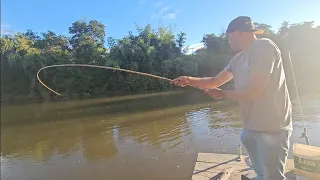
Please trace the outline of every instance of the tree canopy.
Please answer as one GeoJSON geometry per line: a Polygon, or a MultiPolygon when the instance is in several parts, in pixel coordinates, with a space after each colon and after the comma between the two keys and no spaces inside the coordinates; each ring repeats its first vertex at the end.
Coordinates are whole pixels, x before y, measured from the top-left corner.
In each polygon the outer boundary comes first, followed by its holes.
{"type": "MultiPolygon", "coordinates": [[[[205,43],[205,48],[198,50],[193,54],[187,55],[184,50],[187,34],[183,32],[174,32],[170,26],[166,27],[161,26],[154,28],[149,24],[143,27],[137,26],[135,33],[131,31],[125,37],[118,39],[106,36],[105,25],[95,19],[90,21],[75,21],[69,29],[70,36],[59,35],[51,31],[39,33],[29,30],[24,33],[1,36],[1,83],[2,93],[1,100],[6,100],[28,98],[54,98],[53,94],[40,85],[36,78],[37,71],[42,67],[55,64],[80,63],[116,67],[154,74],[170,78],[174,78],[182,75],[199,76],[213,76],[223,69],[232,56],[225,33],[218,34],[204,34],[201,42],[205,43]]],[[[126,73],[108,71],[100,69],[80,68],[63,68],[58,68],[45,70],[41,75],[46,84],[58,91],[69,96],[83,97],[103,95],[110,92],[121,92],[150,91],[168,90],[173,88],[168,82],[126,73]]],[[[320,89],[316,79],[320,74],[320,55],[316,52],[319,48],[318,41],[320,37],[320,27],[315,27],[313,22],[305,22],[294,24],[284,21],[277,32],[273,31],[271,25],[255,23],[258,27],[264,29],[265,33],[261,37],[269,38],[277,43],[283,52],[290,51],[299,88],[306,91],[320,89]]]]}

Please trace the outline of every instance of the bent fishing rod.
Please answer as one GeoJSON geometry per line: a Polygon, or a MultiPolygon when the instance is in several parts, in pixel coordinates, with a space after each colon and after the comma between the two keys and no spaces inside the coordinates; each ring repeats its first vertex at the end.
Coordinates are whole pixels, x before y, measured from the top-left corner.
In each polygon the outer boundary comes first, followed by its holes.
{"type": "MultiPolygon", "coordinates": [[[[111,70],[124,72],[141,75],[163,80],[168,81],[172,84],[173,80],[168,78],[163,77],[147,73],[139,72],[131,70],[124,69],[112,67],[95,65],[83,64],[62,64],[58,65],[52,65],[43,67],[37,71],[37,78],[40,83],[46,88],[52,92],[59,96],[61,96],[61,94],[49,87],[40,79],[39,74],[42,70],[50,68],[59,67],[83,67],[98,68],[111,70]]],[[[190,86],[202,90],[204,90],[198,87],[190,86]]]]}

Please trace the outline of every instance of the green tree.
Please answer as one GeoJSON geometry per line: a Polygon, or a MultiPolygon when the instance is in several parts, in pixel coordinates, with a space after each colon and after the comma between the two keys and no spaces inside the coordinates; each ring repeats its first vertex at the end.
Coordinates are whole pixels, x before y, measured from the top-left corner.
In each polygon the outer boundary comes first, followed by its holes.
{"type": "Polygon", "coordinates": [[[183,32],[180,32],[177,36],[176,43],[177,43],[181,53],[182,53],[182,48],[184,45],[186,40],[186,36],[187,34],[183,32]]]}
{"type": "MultiPolygon", "coordinates": [[[[174,78],[182,75],[199,76],[214,76],[226,66],[232,56],[225,32],[218,35],[213,33],[204,35],[202,41],[205,45],[204,49],[197,50],[193,55],[186,55],[184,49],[187,36],[184,32],[175,33],[171,26],[163,26],[153,27],[149,24],[142,26],[136,26],[136,32],[130,31],[125,37],[118,39],[111,37],[106,37],[104,25],[95,19],[89,22],[81,21],[74,22],[69,29],[70,36],[59,35],[52,31],[38,33],[28,29],[25,33],[18,33],[12,36],[1,36],[1,77],[2,100],[32,98],[55,99],[54,95],[39,84],[36,78],[37,71],[42,67],[55,64],[78,63],[91,64],[116,67],[154,74],[170,78],[174,78]]],[[[173,87],[167,82],[142,76],[119,72],[88,68],[71,68],[65,67],[45,70],[40,75],[47,85],[64,94],[76,97],[99,96],[111,92],[125,92],[129,93],[139,91],[169,90],[173,87]]],[[[318,49],[318,39],[320,39],[320,26],[316,27],[312,21],[298,23],[294,24],[284,21],[278,31],[273,31],[271,26],[263,23],[254,24],[266,32],[257,38],[269,38],[276,42],[282,51],[288,82],[292,87],[289,63],[286,51],[290,51],[299,90],[306,92],[313,91],[318,92],[320,88],[315,77],[320,76],[319,71],[320,67],[318,49]]]]}

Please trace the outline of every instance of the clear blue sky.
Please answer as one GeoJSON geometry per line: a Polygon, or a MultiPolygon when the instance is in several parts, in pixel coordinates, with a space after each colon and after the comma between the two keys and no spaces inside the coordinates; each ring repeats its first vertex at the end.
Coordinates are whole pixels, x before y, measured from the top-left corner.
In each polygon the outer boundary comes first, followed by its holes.
{"type": "Polygon", "coordinates": [[[15,32],[24,32],[28,29],[32,29],[37,32],[44,32],[48,30],[52,30],[58,34],[68,35],[68,29],[74,21],[81,20],[86,16],[87,20],[95,19],[102,22],[106,27],[106,35],[117,38],[121,38],[126,35],[131,31],[135,32],[135,23],[143,26],[150,22],[155,29],[160,21],[165,25],[171,24],[176,26],[176,32],[182,31],[187,33],[187,43],[188,45],[197,43],[201,41],[203,34],[208,33],[219,33],[222,28],[226,28],[229,22],[234,18],[240,15],[244,15],[251,16],[255,22],[270,24],[276,30],[284,20],[293,23],[308,21],[315,21],[318,26],[320,23],[320,1],[314,0],[282,0],[254,1],[248,0],[244,1],[200,0],[196,1],[186,0],[111,0],[33,0],[29,1],[23,0],[1,0],[1,31],[8,30],[15,32]]]}

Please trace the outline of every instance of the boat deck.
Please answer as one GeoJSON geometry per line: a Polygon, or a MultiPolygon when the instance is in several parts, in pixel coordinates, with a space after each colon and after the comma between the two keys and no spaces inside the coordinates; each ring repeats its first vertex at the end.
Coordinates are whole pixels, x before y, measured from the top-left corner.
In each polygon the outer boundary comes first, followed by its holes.
{"type": "MultiPolygon", "coordinates": [[[[238,175],[234,174],[231,175],[230,180],[235,179],[240,179],[240,174],[245,177],[241,178],[244,179],[247,177],[247,179],[255,179],[256,175],[254,171],[245,163],[245,159],[249,157],[243,155],[241,161],[237,161],[238,155],[229,154],[211,153],[198,153],[197,161],[196,162],[192,177],[192,180],[211,180],[218,179],[222,170],[230,168],[234,168],[239,171],[238,175]]],[[[286,167],[286,176],[288,180],[296,180],[294,172],[294,167],[292,158],[287,160],[286,167]]]]}

